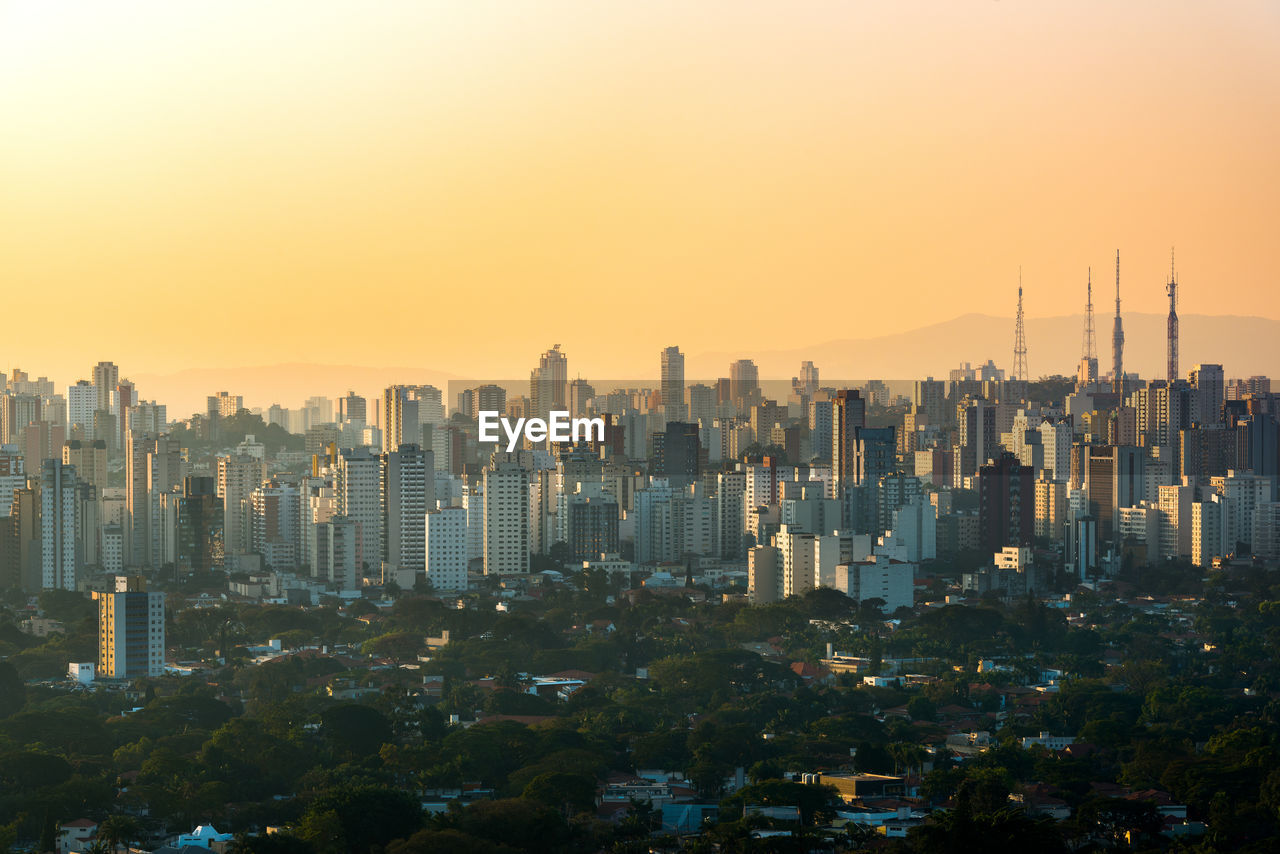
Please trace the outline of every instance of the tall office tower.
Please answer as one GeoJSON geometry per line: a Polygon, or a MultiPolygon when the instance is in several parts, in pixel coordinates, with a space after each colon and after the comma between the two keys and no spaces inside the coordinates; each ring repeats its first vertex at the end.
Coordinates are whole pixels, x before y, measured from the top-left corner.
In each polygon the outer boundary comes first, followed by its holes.
{"type": "Polygon", "coordinates": [[[223,418],[235,417],[244,407],[242,395],[230,395],[227,391],[221,391],[214,395],[207,397],[207,413],[223,418]]]}
{"type": "Polygon", "coordinates": [[[741,359],[730,364],[729,392],[730,398],[740,411],[745,411],[750,406],[754,404],[760,393],[758,369],[751,359],[741,359]]]}
{"type": "Polygon", "coordinates": [[[551,411],[567,411],[568,379],[567,358],[560,352],[560,345],[556,344],[553,348],[541,355],[538,367],[531,372],[530,383],[531,415],[546,419],[551,411]]]}
{"type": "Polygon", "coordinates": [[[780,559],[779,564],[782,596],[802,595],[815,587],[815,551],[816,537],[813,533],[794,530],[792,526],[783,524],[774,538],[774,544],[778,551],[780,559]]]}
{"type": "Polygon", "coordinates": [[[856,444],[858,432],[866,426],[866,403],[858,390],[839,390],[832,402],[831,427],[831,455],[833,483],[837,491],[846,486],[854,485],[857,481],[857,463],[856,444]]]}
{"type": "Polygon", "coordinates": [[[163,542],[164,532],[161,496],[180,487],[185,476],[185,465],[179,444],[164,435],[156,437],[152,434],[131,434],[129,445],[133,454],[133,465],[145,469],[140,473],[133,467],[128,472],[127,494],[130,523],[129,557],[133,566],[159,567],[165,564],[163,542]]]}
{"type": "Polygon", "coordinates": [[[1177,295],[1177,286],[1176,273],[1173,264],[1173,254],[1171,249],[1171,276],[1166,288],[1169,299],[1169,311],[1167,321],[1167,364],[1166,381],[1171,384],[1179,378],[1178,367],[1179,355],[1178,351],[1179,337],[1178,318],[1176,313],[1177,295]]]}
{"type": "Polygon", "coordinates": [[[575,418],[587,415],[588,402],[595,397],[595,388],[585,380],[579,377],[571,381],[568,385],[568,410],[575,418]]]}
{"type": "Polygon", "coordinates": [[[562,511],[565,515],[564,537],[574,561],[598,560],[603,554],[616,554],[619,550],[619,510],[617,501],[601,483],[583,483],[571,494],[564,496],[562,511]]]}
{"type": "Polygon", "coordinates": [[[65,429],[61,426],[44,420],[30,423],[24,428],[21,446],[24,450],[24,456],[33,468],[45,459],[60,459],[62,446],[65,442],[65,429]]]}
{"type": "Polygon", "coordinates": [[[1087,283],[1087,298],[1081,360],[1077,374],[1077,388],[1091,386],[1098,381],[1098,360],[1096,346],[1091,280],[1091,268],[1089,268],[1087,283]]]}
{"type": "Polygon", "coordinates": [[[334,422],[334,405],[332,400],[323,396],[312,396],[305,401],[303,406],[308,412],[309,423],[314,425],[334,422]]]}
{"type": "Polygon", "coordinates": [[[807,398],[811,398],[817,391],[820,385],[819,370],[812,361],[801,361],[800,376],[792,379],[793,392],[807,398]]]}
{"type": "Polygon", "coordinates": [[[1013,380],[1024,383],[1029,381],[1029,375],[1027,363],[1027,352],[1023,308],[1023,292],[1020,269],[1019,276],[1018,301],[1016,319],[1013,380]]]}
{"type": "Polygon", "coordinates": [[[832,399],[816,399],[809,402],[808,423],[810,434],[810,443],[813,457],[823,460],[831,460],[834,408],[832,399]]]}
{"type": "Polygon", "coordinates": [[[96,394],[95,410],[113,412],[113,399],[119,380],[119,368],[112,362],[104,361],[97,364],[93,369],[93,384],[96,394]]]}
{"type": "Polygon", "coordinates": [[[176,543],[175,567],[179,574],[204,573],[223,566],[225,553],[224,532],[224,506],[218,495],[217,478],[188,476],[184,479],[182,496],[178,501],[175,539],[176,543]]]}
{"type": "Polygon", "coordinates": [[[381,457],[362,447],[340,451],[335,472],[335,487],[338,513],[351,519],[356,525],[357,564],[363,573],[381,567],[382,555],[383,520],[381,497],[381,457]]]}
{"type": "Polygon", "coordinates": [[[1050,479],[1066,483],[1070,478],[1070,455],[1073,436],[1071,421],[1066,418],[1045,418],[1038,427],[1044,455],[1043,465],[1045,470],[1049,472],[1050,479]]]}
{"type": "Polygon", "coordinates": [[[125,432],[143,433],[148,432],[157,434],[167,432],[168,427],[167,416],[167,407],[154,401],[138,401],[132,408],[127,411],[125,418],[125,432]]]}
{"type": "Polygon", "coordinates": [[[722,558],[729,559],[742,558],[746,525],[746,508],[745,504],[746,476],[744,472],[721,472],[716,475],[716,502],[715,506],[717,533],[722,558]]]}
{"type": "Polygon", "coordinates": [[[366,399],[357,395],[351,390],[346,395],[338,399],[338,412],[337,417],[340,422],[348,422],[357,421],[362,424],[367,423],[367,403],[366,399]]]}
{"type": "Polygon", "coordinates": [[[0,444],[20,444],[27,425],[43,421],[43,402],[38,396],[23,394],[11,394],[9,395],[0,395],[0,444]]]}
{"type": "Polygon", "coordinates": [[[459,392],[456,411],[471,419],[476,419],[480,411],[495,411],[501,413],[506,411],[506,390],[500,386],[492,384],[486,384],[459,392]]]}
{"type": "Polygon", "coordinates": [[[301,527],[299,518],[300,504],[297,487],[273,480],[259,486],[251,495],[251,535],[253,551],[261,556],[264,566],[274,570],[294,569],[297,565],[298,544],[301,527]]]}
{"type": "Polygon", "coordinates": [[[252,493],[265,479],[265,464],[260,460],[244,453],[217,457],[217,495],[222,499],[224,515],[224,548],[226,557],[247,554],[252,550],[250,519],[250,501],[252,493]]]}
{"type": "Polygon", "coordinates": [[[661,397],[666,421],[671,422],[685,421],[687,417],[687,410],[685,406],[685,358],[677,346],[665,347],[661,354],[660,374],[661,380],[661,397]]]}
{"type": "Polygon", "coordinates": [[[752,604],[760,605],[776,602],[781,599],[781,578],[779,570],[781,555],[777,547],[766,545],[752,547],[748,554],[748,596],[752,604]]]}
{"type": "Polygon", "coordinates": [[[107,487],[107,453],[106,442],[100,439],[96,440],[70,439],[63,444],[61,457],[63,463],[74,467],[80,480],[101,489],[107,487]]]}
{"type": "Polygon", "coordinates": [[[484,515],[483,520],[483,545],[484,571],[485,575],[525,574],[529,572],[530,551],[529,472],[516,461],[496,453],[483,474],[484,515]]]}
{"type": "Polygon", "coordinates": [[[1021,464],[1012,454],[1003,453],[999,458],[980,468],[978,475],[980,543],[983,550],[992,553],[1000,551],[1006,546],[1027,546],[1033,544],[1035,531],[1035,494],[1032,468],[1021,464]]]}
{"type": "Polygon", "coordinates": [[[443,507],[428,512],[425,517],[424,536],[425,566],[426,579],[434,590],[444,592],[464,592],[468,587],[467,509],[460,507],[443,507]]]}
{"type": "Polygon", "coordinates": [[[41,463],[40,488],[40,509],[42,589],[76,590],[78,564],[76,544],[78,527],[77,477],[74,468],[62,464],[60,460],[46,459],[41,463]]]}
{"type": "Polygon", "coordinates": [[[896,470],[896,427],[890,426],[881,428],[861,428],[856,431],[855,449],[855,461],[852,485],[874,487],[879,483],[880,479],[896,470]]]}
{"type": "Polygon", "coordinates": [[[1202,501],[1193,502],[1191,506],[1191,561],[1193,565],[1203,567],[1212,566],[1214,558],[1225,556],[1234,551],[1235,543],[1227,543],[1227,505],[1220,494],[1206,495],[1202,501]]]}
{"type": "Polygon", "coordinates": [[[91,382],[85,380],[80,380],[76,384],[69,386],[67,391],[68,419],[70,429],[83,431],[85,435],[90,435],[93,428],[93,414],[97,406],[97,391],[91,382]]]}
{"type": "Polygon", "coordinates": [[[1100,542],[1110,542],[1118,532],[1119,508],[1135,505],[1144,498],[1145,458],[1141,449],[1135,446],[1096,446],[1090,449],[1088,461],[1087,488],[1091,515],[1097,520],[1097,532],[1100,542]]]}
{"type": "Polygon", "coordinates": [[[382,453],[389,453],[404,444],[418,444],[421,439],[418,401],[409,386],[393,385],[384,390],[381,401],[382,443],[382,453]]]}
{"type": "Polygon", "coordinates": [[[1189,374],[1189,379],[1194,391],[1192,402],[1191,420],[1205,429],[1212,430],[1220,429],[1223,425],[1223,408],[1225,400],[1225,387],[1223,366],[1218,364],[1198,364],[1189,374]]]}
{"type": "Polygon", "coordinates": [[[402,588],[410,589],[423,571],[425,556],[423,543],[424,519],[428,509],[435,506],[434,456],[431,451],[423,451],[417,444],[403,444],[395,451],[384,455],[382,463],[381,496],[385,524],[382,580],[384,584],[395,580],[402,588]]]}
{"type": "Polygon", "coordinates": [[[704,384],[693,384],[688,387],[685,398],[690,421],[705,426],[711,425],[717,415],[716,389],[704,384]]]}
{"type": "Polygon", "coordinates": [[[164,606],[165,594],[158,592],[147,592],[142,578],[118,579],[116,590],[92,593],[98,605],[98,672],[101,676],[119,679],[163,676],[164,672],[165,632],[164,606]]]}
{"type": "Polygon", "coordinates": [[[917,410],[924,413],[927,419],[927,423],[942,426],[949,422],[947,407],[947,399],[946,382],[929,377],[925,380],[914,382],[913,403],[917,410]]]}
{"type": "Polygon", "coordinates": [[[1120,287],[1120,261],[1119,252],[1117,249],[1116,266],[1116,311],[1113,328],[1113,364],[1112,375],[1113,393],[1118,394],[1122,403],[1124,398],[1125,384],[1123,364],[1124,335],[1121,314],[1120,287]]]}
{"type": "Polygon", "coordinates": [[[652,434],[651,472],[656,476],[665,477],[675,486],[685,486],[696,480],[705,461],[699,438],[697,425],[685,422],[668,422],[663,431],[652,434]]]}
{"type": "Polygon", "coordinates": [[[149,553],[149,541],[146,534],[149,516],[148,495],[148,475],[147,456],[154,448],[155,436],[148,434],[135,434],[129,436],[125,446],[125,510],[123,522],[124,538],[124,559],[127,566],[140,567],[145,566],[149,553]]]}
{"type": "Polygon", "coordinates": [[[961,450],[961,471],[956,475],[965,476],[975,475],[981,466],[996,456],[999,443],[999,432],[996,422],[997,408],[984,399],[977,398],[961,402],[958,407],[959,443],[961,450]]]}
{"type": "Polygon", "coordinates": [[[119,436],[117,446],[123,448],[129,440],[129,411],[137,402],[136,390],[132,382],[127,379],[121,379],[116,388],[113,404],[113,412],[116,417],[116,426],[119,436]]]}
{"type": "Polygon", "coordinates": [[[314,538],[315,544],[312,571],[314,577],[341,591],[353,591],[359,589],[357,566],[357,538],[355,521],[343,516],[335,516],[314,526],[314,538]]]}
{"type": "Polygon", "coordinates": [[[1034,532],[1036,536],[1056,540],[1064,540],[1068,509],[1067,500],[1067,490],[1065,482],[1054,480],[1048,471],[1042,471],[1034,484],[1035,500],[1034,532]]]}

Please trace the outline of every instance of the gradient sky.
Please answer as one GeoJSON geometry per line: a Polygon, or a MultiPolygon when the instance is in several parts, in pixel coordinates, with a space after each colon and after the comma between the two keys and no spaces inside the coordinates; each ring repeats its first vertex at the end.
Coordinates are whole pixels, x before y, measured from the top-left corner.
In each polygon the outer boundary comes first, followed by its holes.
{"type": "Polygon", "coordinates": [[[464,374],[523,375],[550,344],[562,343],[575,374],[656,375],[659,347],[676,342],[687,352],[741,351],[903,331],[971,312],[1012,315],[1020,264],[1030,316],[1079,313],[1086,266],[1092,264],[1106,314],[1115,248],[1122,249],[1125,308],[1162,312],[1170,246],[1177,244],[1183,313],[1279,315],[1280,3],[1266,2],[688,2],[242,2],[72,3],[0,1],[0,262],[6,318],[0,362],[72,382],[105,357],[131,373],[297,361],[420,366],[464,374]]]}

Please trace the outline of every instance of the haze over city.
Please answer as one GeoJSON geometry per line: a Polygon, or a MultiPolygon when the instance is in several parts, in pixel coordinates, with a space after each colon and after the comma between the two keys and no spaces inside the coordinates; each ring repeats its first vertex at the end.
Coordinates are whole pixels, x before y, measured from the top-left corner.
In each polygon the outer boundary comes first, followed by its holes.
{"type": "Polygon", "coordinates": [[[0,854],[814,854],[1100,853],[1265,854],[1280,840],[1280,221],[1280,6],[1273,2],[848,2],[497,0],[0,3],[0,854]]]}

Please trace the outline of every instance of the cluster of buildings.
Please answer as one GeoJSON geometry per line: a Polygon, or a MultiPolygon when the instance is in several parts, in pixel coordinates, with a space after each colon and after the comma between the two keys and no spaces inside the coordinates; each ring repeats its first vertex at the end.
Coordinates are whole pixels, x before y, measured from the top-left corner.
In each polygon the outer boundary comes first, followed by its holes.
{"type": "Polygon", "coordinates": [[[451,399],[431,385],[393,385],[372,402],[351,392],[336,400],[314,396],[297,412],[271,406],[263,419],[305,436],[305,451],[268,453],[252,434],[223,435],[228,420],[245,412],[243,398],[223,390],[185,423],[183,435],[221,449],[201,458],[174,439],[164,405],[145,400],[112,362],[101,362],[62,396],[50,381],[15,370],[0,386],[0,587],[83,589],[93,576],[141,572],[177,578],[223,568],[234,573],[292,573],[337,593],[388,583],[462,592],[471,576],[528,574],[542,555],[562,565],[674,571],[691,563],[747,572],[751,597],[762,603],[825,586],[893,608],[912,604],[912,580],[919,563],[963,553],[991,557],[975,589],[1036,590],[1035,555],[1049,553],[1072,576],[1084,581],[1128,564],[1181,559],[1203,566],[1225,558],[1280,559],[1280,502],[1277,495],[1280,400],[1264,376],[1228,381],[1221,365],[1198,364],[1183,377],[1177,367],[1176,279],[1170,277],[1169,375],[1148,381],[1124,371],[1118,273],[1112,373],[1100,377],[1094,343],[1090,281],[1084,350],[1073,387],[1051,405],[1030,400],[1020,308],[1014,376],[989,363],[891,388],[884,380],[824,387],[815,364],[805,361],[789,385],[763,382],[753,361],[738,360],[714,382],[687,382],[680,348],[661,349],[656,387],[598,390],[571,374],[559,344],[541,355],[524,394],[493,383],[463,388],[451,399]],[[479,440],[477,417],[484,410],[525,419],[562,411],[603,420],[604,433],[572,444],[524,440],[511,450],[479,440]]]}

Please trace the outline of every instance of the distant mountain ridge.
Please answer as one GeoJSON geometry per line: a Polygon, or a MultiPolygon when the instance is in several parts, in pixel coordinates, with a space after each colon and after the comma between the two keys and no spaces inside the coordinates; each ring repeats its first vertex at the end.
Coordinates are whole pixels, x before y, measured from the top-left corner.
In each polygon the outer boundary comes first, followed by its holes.
{"type": "MultiPolygon", "coordinates": [[[[813,360],[826,381],[874,378],[901,380],[928,377],[943,378],[963,361],[978,365],[990,359],[1006,371],[1012,367],[1014,319],[973,313],[907,332],[794,346],[784,349],[699,352],[691,342],[680,343],[686,354],[686,380],[692,383],[727,376],[729,363],[741,358],[753,358],[763,379],[784,379],[798,374],[801,360],[813,360]]],[[[244,396],[247,407],[265,407],[273,403],[295,408],[309,395],[337,398],[349,388],[370,399],[371,408],[380,389],[394,383],[430,383],[448,392],[450,382],[464,379],[462,374],[411,366],[376,367],[298,363],[265,366],[187,369],[170,374],[131,374],[143,397],[167,403],[170,418],[178,419],[203,410],[205,397],[222,389],[244,396]]],[[[1183,315],[1180,319],[1180,371],[1183,375],[1197,363],[1221,363],[1228,379],[1260,374],[1280,377],[1280,320],[1243,316],[1183,315]]],[[[1083,335],[1082,315],[1026,319],[1029,370],[1033,378],[1057,373],[1073,375],[1080,357],[1083,335]]],[[[1128,313],[1123,316],[1126,337],[1125,369],[1148,377],[1162,377],[1165,372],[1165,315],[1128,313]]],[[[571,375],[581,375],[608,391],[608,377],[634,377],[627,384],[658,383],[658,348],[624,354],[629,371],[594,371],[591,353],[571,352],[571,375]]],[[[1100,312],[1095,318],[1100,371],[1108,373],[1111,362],[1111,317],[1100,312]]],[[[526,377],[529,366],[512,365],[507,378],[526,377]]],[[[805,337],[805,330],[797,328],[796,341],[805,337]]],[[[498,377],[475,381],[502,381],[498,377]]]]}
{"type": "MultiPolygon", "coordinates": [[[[973,313],[904,333],[834,341],[779,350],[732,353],[723,351],[698,354],[686,360],[686,376],[725,376],[730,362],[740,358],[754,358],[762,377],[796,376],[801,360],[812,360],[826,377],[943,378],[963,361],[981,365],[990,359],[1006,371],[1012,368],[1015,319],[973,313]]],[[[1197,363],[1222,363],[1227,378],[1280,374],[1280,320],[1248,316],[1184,315],[1180,317],[1180,372],[1183,376],[1197,363]]],[[[1073,374],[1082,354],[1084,315],[1025,319],[1029,371],[1032,377],[1055,374],[1073,374]]],[[[1146,377],[1164,377],[1166,360],[1166,315],[1127,313],[1122,315],[1125,334],[1124,364],[1126,372],[1137,372],[1146,377]]],[[[1095,314],[1095,333],[1100,369],[1105,374],[1111,370],[1112,315],[1095,314]]]]}

